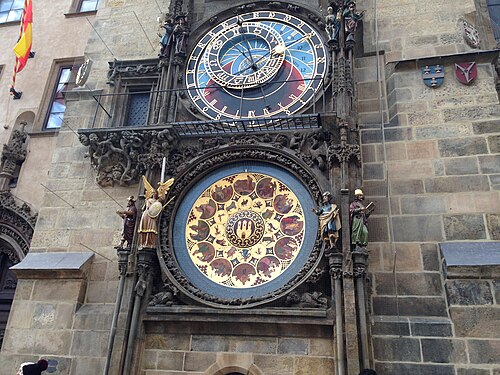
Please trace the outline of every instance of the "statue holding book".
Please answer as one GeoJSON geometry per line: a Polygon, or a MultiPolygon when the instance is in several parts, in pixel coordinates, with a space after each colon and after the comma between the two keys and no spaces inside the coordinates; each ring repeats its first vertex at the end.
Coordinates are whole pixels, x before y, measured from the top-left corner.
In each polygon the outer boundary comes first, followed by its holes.
{"type": "Polygon", "coordinates": [[[368,218],[375,208],[375,205],[371,201],[366,207],[363,203],[364,199],[364,195],[362,189],[355,189],[355,197],[354,201],[350,205],[350,215],[351,237],[351,245],[355,247],[355,246],[366,247],[368,243],[368,233],[367,220],[368,218]]]}

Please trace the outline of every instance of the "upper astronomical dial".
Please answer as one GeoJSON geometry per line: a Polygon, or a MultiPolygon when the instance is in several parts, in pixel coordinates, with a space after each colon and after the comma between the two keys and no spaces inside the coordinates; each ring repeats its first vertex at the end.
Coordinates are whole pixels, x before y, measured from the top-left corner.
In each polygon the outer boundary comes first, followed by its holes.
{"type": "Polygon", "coordinates": [[[285,49],[283,40],[278,32],[264,23],[258,22],[245,22],[222,31],[210,42],[205,54],[207,71],[211,79],[223,87],[233,89],[252,88],[273,78],[280,68],[283,62],[285,49]],[[252,52],[256,45],[260,48],[252,52]]]}
{"type": "Polygon", "coordinates": [[[189,57],[186,73],[186,83],[188,95],[200,113],[212,119],[249,119],[294,114],[311,104],[323,86],[328,64],[325,45],[319,33],[305,21],[286,13],[270,11],[258,11],[232,17],[220,23],[206,33],[198,42],[189,57]]]}

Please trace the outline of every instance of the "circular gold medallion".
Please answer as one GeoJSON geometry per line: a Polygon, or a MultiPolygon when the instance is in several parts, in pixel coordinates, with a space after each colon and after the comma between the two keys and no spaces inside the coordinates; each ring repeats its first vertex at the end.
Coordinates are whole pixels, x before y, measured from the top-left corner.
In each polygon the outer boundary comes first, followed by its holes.
{"type": "Polygon", "coordinates": [[[275,279],[286,271],[298,256],[304,241],[305,217],[300,201],[290,187],[275,177],[260,173],[237,173],[221,178],[205,188],[192,205],[185,225],[186,241],[189,257],[197,269],[208,279],[223,286],[233,288],[250,288],[265,284],[275,279]]]}

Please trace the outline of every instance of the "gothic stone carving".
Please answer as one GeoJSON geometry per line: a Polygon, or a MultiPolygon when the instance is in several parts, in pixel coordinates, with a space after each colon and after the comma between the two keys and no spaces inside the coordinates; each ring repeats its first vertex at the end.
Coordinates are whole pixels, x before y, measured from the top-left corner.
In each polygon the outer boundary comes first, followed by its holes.
{"type": "Polygon", "coordinates": [[[22,127],[19,131],[17,129],[13,131],[12,136],[8,144],[4,144],[1,161],[1,173],[12,176],[17,166],[21,165],[26,158],[26,154],[25,145],[27,138],[27,134],[25,130],[26,123],[22,123],[22,127]]]}

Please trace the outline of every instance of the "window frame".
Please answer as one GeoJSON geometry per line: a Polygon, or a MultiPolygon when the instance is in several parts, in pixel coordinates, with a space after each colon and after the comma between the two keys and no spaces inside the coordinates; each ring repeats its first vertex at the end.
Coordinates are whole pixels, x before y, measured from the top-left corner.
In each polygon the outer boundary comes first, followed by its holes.
{"type": "Polygon", "coordinates": [[[39,107],[38,114],[33,127],[33,133],[38,134],[47,134],[58,133],[60,128],[47,128],[47,122],[50,116],[51,110],[55,95],[56,95],[62,69],[67,68],[71,68],[70,77],[68,85],[62,92],[63,93],[70,90],[76,86],[75,81],[77,72],[79,67],[84,61],[84,57],[76,57],[74,58],[70,58],[58,60],[54,60],[49,74],[47,78],[43,96],[39,107]]]}
{"type": "Polygon", "coordinates": [[[85,15],[91,14],[95,14],[97,11],[99,7],[101,0],[96,0],[96,4],[95,9],[89,10],[81,10],[83,3],[90,0],[73,0],[68,14],[65,15],[68,16],[76,16],[80,14],[85,15]]]}
{"type": "MultiPolygon", "coordinates": [[[[13,23],[18,23],[22,18],[22,14],[24,9],[24,5],[25,1],[23,0],[22,1],[22,7],[20,8],[11,8],[13,7],[16,0],[12,0],[12,3],[8,11],[4,11],[0,12],[0,14],[3,13],[7,13],[7,17],[4,22],[0,20],[0,25],[8,24],[13,23]],[[20,11],[19,18],[9,20],[8,18],[11,11],[20,11]]],[[[10,0],[0,0],[0,3],[5,2],[10,0]]]]}

